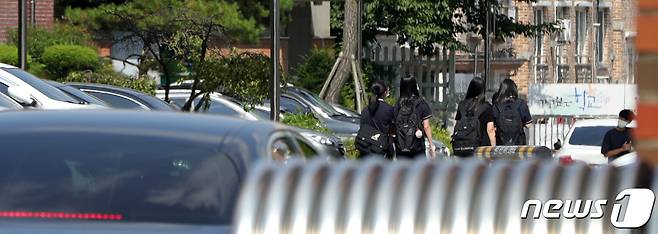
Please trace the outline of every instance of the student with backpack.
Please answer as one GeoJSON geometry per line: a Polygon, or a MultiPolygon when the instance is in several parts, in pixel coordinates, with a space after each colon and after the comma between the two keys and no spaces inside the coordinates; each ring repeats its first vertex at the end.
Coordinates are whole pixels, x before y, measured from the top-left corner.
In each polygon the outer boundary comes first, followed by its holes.
{"type": "Polygon", "coordinates": [[[435,147],[432,141],[432,135],[430,123],[430,119],[432,115],[431,109],[427,102],[420,96],[417,82],[415,78],[410,76],[401,79],[400,88],[400,97],[397,102],[394,109],[395,117],[395,145],[397,156],[401,158],[413,158],[423,154],[429,148],[429,153],[428,157],[432,159],[436,157],[435,152],[435,147]]]}
{"type": "Polygon", "coordinates": [[[492,105],[486,101],[484,93],[485,87],[484,80],[479,77],[475,77],[470,83],[468,87],[465,99],[458,104],[457,113],[455,117],[456,123],[452,137],[452,142],[454,155],[461,157],[465,157],[472,156],[476,148],[482,146],[495,146],[496,142],[494,122],[492,105]]]}
{"type": "Polygon", "coordinates": [[[527,141],[525,133],[525,127],[533,121],[527,103],[518,97],[518,89],[514,81],[508,78],[504,80],[500,85],[494,105],[494,109],[493,113],[496,130],[496,141],[497,145],[526,145],[527,141]]]}
{"type": "Polygon", "coordinates": [[[382,155],[392,160],[394,154],[392,145],[393,141],[390,133],[394,123],[394,108],[383,100],[390,95],[388,86],[384,81],[378,80],[373,83],[370,89],[372,93],[367,107],[361,113],[361,117],[360,128],[357,134],[356,141],[356,147],[361,157],[369,155],[382,155]]]}

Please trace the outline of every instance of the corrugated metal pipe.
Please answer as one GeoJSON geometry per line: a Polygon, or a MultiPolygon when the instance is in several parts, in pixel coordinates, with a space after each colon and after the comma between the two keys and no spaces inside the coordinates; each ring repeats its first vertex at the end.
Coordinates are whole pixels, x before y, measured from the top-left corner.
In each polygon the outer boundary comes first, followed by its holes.
{"type": "MultiPolygon", "coordinates": [[[[235,234],[266,233],[314,234],[357,233],[375,234],[386,233],[470,233],[474,234],[503,233],[658,233],[658,216],[639,229],[618,229],[612,225],[611,215],[615,204],[622,204],[620,214],[624,214],[626,208],[636,197],[627,198],[628,202],[616,201],[616,196],[625,188],[646,188],[658,191],[658,173],[651,169],[635,164],[619,168],[604,166],[589,166],[584,164],[560,165],[553,161],[524,160],[520,161],[456,160],[432,161],[423,160],[390,162],[375,158],[361,162],[349,161],[333,163],[324,161],[300,162],[289,162],[283,165],[268,163],[258,165],[251,173],[243,188],[235,219],[235,234]],[[565,210],[566,206],[574,207],[574,203],[583,207],[591,206],[590,211],[584,218],[566,218],[570,212],[565,210]],[[564,201],[564,206],[547,211],[548,201],[552,199],[564,201]],[[606,200],[607,204],[602,207],[602,218],[596,218],[595,201],[606,200]],[[542,204],[528,205],[528,218],[522,218],[522,211],[528,200],[539,200],[542,204]],[[558,213],[559,218],[549,219],[544,217],[545,213],[558,213]],[[532,218],[536,211],[541,214],[539,218],[532,218]]],[[[643,206],[656,206],[650,202],[643,206]]]]}

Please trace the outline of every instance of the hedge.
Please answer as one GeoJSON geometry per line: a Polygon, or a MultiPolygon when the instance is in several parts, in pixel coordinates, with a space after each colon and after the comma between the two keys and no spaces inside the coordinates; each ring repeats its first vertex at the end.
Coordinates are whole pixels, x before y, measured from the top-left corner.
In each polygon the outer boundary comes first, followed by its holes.
{"type": "Polygon", "coordinates": [[[56,79],[66,77],[70,72],[79,71],[94,71],[101,66],[101,62],[97,52],[93,49],[88,47],[76,45],[55,45],[46,48],[41,59],[42,62],[45,66],[45,71],[56,78],[56,79]]]}
{"type": "MultiPolygon", "coordinates": [[[[9,45],[0,45],[0,63],[2,63],[9,64],[14,66],[18,66],[18,51],[17,47],[9,45]]],[[[32,62],[31,61],[31,58],[28,54],[28,63],[32,62]]]]}

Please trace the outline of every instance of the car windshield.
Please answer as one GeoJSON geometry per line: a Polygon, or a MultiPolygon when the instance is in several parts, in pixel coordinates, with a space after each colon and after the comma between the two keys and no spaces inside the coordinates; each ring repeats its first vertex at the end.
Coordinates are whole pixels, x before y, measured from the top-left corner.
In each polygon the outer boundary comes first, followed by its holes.
{"type": "Polygon", "coordinates": [[[0,164],[0,218],[39,218],[89,220],[103,220],[115,222],[142,222],[208,224],[229,225],[240,182],[240,174],[232,159],[219,152],[215,144],[200,143],[182,138],[151,139],[146,137],[110,134],[80,133],[60,134],[44,132],[29,135],[30,142],[37,142],[32,147],[20,147],[27,136],[16,135],[0,137],[4,143],[13,144],[4,148],[0,164]],[[53,139],[76,139],[56,143],[52,143],[53,139]],[[26,216],[11,216],[19,211],[26,216]]]}
{"type": "Polygon", "coordinates": [[[607,131],[608,131],[614,127],[608,126],[589,126],[587,127],[579,127],[575,128],[569,140],[569,144],[572,145],[597,146],[601,146],[604,137],[607,131]]]}
{"type": "Polygon", "coordinates": [[[300,89],[299,88],[299,93],[306,99],[308,100],[315,105],[321,108],[323,111],[332,116],[335,116],[342,115],[341,113],[337,111],[329,104],[323,100],[320,99],[317,95],[313,94],[308,91],[300,89]]]}
{"type": "Polygon", "coordinates": [[[58,87],[58,88],[66,93],[70,96],[82,102],[104,106],[107,106],[107,103],[104,102],[99,99],[76,88],[70,86],[65,85],[58,87]]]}
{"type": "Polygon", "coordinates": [[[55,87],[48,84],[44,81],[29,73],[20,69],[16,68],[4,68],[3,70],[17,77],[35,89],[42,93],[49,98],[55,100],[65,102],[74,103],[78,103],[78,101],[55,87]]]}

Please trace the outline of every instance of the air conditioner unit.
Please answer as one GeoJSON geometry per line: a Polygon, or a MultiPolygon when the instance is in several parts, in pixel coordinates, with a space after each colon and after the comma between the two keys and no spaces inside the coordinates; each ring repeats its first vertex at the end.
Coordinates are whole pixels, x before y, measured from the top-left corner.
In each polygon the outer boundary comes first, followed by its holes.
{"type": "Polygon", "coordinates": [[[571,40],[571,23],[569,19],[561,19],[557,22],[559,22],[560,29],[562,30],[558,35],[558,41],[561,42],[570,42],[571,40]]]}

